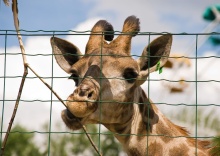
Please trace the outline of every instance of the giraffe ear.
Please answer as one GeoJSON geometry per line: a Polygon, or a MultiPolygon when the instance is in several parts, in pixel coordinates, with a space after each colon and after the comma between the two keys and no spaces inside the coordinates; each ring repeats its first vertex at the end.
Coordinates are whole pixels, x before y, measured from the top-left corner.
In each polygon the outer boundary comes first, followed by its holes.
{"type": "Polygon", "coordinates": [[[67,41],[56,37],[52,37],[50,40],[52,49],[52,51],[58,64],[65,72],[70,73],[70,69],[72,65],[78,61],[82,56],[82,55],[80,51],[76,46],[71,43],[67,41]]]}
{"type": "Polygon", "coordinates": [[[156,71],[158,62],[160,62],[160,67],[164,67],[163,66],[167,61],[170,53],[172,41],[172,35],[168,34],[170,35],[164,35],[160,37],[159,37],[153,41],[147,46],[144,49],[142,55],[137,61],[139,65],[140,69],[140,73],[138,79],[137,79],[140,86],[145,81],[150,73],[156,71]]]}

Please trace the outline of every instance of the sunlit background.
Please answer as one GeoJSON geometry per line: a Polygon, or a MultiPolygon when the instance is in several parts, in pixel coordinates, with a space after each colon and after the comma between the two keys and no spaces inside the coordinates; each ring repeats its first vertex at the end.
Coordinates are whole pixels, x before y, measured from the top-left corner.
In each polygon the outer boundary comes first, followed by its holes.
{"type": "MultiPolygon", "coordinates": [[[[219,117],[220,109],[220,69],[220,59],[219,61],[220,52],[219,35],[195,35],[198,33],[220,32],[220,22],[215,22],[204,19],[204,14],[207,8],[219,4],[219,0],[186,0],[182,1],[170,0],[165,1],[161,0],[148,1],[144,0],[113,0],[109,1],[95,0],[55,0],[22,1],[18,1],[20,29],[33,31],[40,30],[48,31],[55,30],[65,30],[84,31],[91,30],[92,26],[100,19],[105,19],[111,23],[116,31],[121,31],[125,18],[131,15],[135,15],[140,19],[141,25],[141,32],[155,32],[160,33],[165,32],[174,33],[171,56],[182,58],[177,59],[170,59],[173,68],[163,68],[162,75],[157,72],[152,74],[147,82],[142,86],[148,95],[157,105],[164,114],[172,121],[177,124],[185,127],[190,131],[192,136],[197,135],[203,137],[210,137],[219,135],[220,127],[220,121],[219,117]],[[196,126],[196,111],[197,113],[197,129],[196,126]],[[181,35],[187,33],[192,35],[181,35]],[[195,59],[196,54],[199,58],[195,59]],[[196,110],[195,104],[198,105],[196,110]]],[[[14,30],[13,15],[10,7],[5,6],[2,0],[0,4],[0,104],[1,120],[4,132],[6,130],[11,116],[23,72],[22,56],[15,53],[20,53],[20,48],[17,39],[15,35],[6,35],[10,30],[14,30]],[[4,53],[11,54],[5,56],[4,53]]],[[[51,103],[50,99],[57,100],[40,80],[36,79],[30,70],[25,84],[17,114],[13,125],[19,124],[25,126],[30,131],[42,131],[49,122],[52,127],[51,131],[67,131],[60,117],[60,111],[65,108],[59,101],[51,103]]],[[[52,36],[23,36],[23,40],[27,56],[28,62],[31,66],[40,76],[45,77],[45,81],[52,86],[64,101],[74,89],[74,82],[67,79],[68,75],[56,64],[51,55],[44,56],[35,54],[51,54],[50,38],[52,36]],[[52,73],[54,77],[63,77],[51,79],[52,73]]],[[[149,35],[136,36],[132,41],[132,55],[140,55],[145,46],[149,43],[149,35]]],[[[84,51],[85,45],[88,39],[88,35],[73,35],[69,31],[68,35],[64,35],[58,36],[71,42],[78,46],[82,53],[84,51]]],[[[41,141],[40,134],[36,134],[36,140],[41,141]]],[[[150,41],[157,36],[152,35],[150,41]]]]}

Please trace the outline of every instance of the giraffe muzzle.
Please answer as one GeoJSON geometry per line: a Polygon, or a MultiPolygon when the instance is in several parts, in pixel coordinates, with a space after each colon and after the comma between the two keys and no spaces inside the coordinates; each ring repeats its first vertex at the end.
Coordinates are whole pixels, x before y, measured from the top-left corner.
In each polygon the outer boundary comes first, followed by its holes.
{"type": "Polygon", "coordinates": [[[85,117],[89,115],[94,112],[97,108],[97,102],[96,102],[98,98],[98,90],[96,86],[92,83],[90,81],[86,81],[86,83],[84,83],[80,84],[68,98],[67,101],[67,107],[70,112],[75,116],[81,118],[85,117]]]}

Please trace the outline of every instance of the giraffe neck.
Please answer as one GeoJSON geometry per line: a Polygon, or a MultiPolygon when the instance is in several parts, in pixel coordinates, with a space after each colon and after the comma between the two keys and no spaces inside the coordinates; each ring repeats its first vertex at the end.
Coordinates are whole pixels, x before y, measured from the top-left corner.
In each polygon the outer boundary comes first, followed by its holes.
{"type": "Polygon", "coordinates": [[[183,128],[174,124],[163,115],[153,103],[149,100],[144,92],[140,87],[135,90],[134,99],[133,97],[134,103],[130,107],[126,107],[126,112],[129,112],[126,123],[118,124],[106,125],[109,130],[115,133],[115,137],[117,138],[124,148],[128,155],[137,156],[147,155],[151,156],[158,155],[190,155],[195,155],[196,152],[198,156],[199,155],[208,155],[207,150],[209,149],[205,149],[204,146],[207,146],[208,142],[202,141],[197,141],[197,151],[195,146],[196,141],[194,139],[190,139],[187,131],[183,128]]]}

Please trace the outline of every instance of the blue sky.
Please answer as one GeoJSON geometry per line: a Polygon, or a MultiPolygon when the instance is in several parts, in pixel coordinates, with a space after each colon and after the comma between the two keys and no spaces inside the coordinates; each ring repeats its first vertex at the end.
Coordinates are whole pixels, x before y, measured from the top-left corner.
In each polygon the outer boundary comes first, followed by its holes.
{"type": "MultiPolygon", "coordinates": [[[[194,30],[190,31],[196,31],[196,25],[201,24],[199,20],[202,16],[204,9],[208,6],[218,3],[218,0],[198,0],[192,1],[188,0],[180,1],[170,0],[164,1],[158,0],[152,1],[148,1],[138,0],[134,2],[130,0],[123,0],[118,2],[114,0],[110,2],[98,0],[64,0],[66,1],[59,0],[55,1],[49,0],[46,1],[42,0],[28,2],[22,1],[18,1],[19,10],[20,28],[28,30],[37,30],[41,29],[48,30],[67,30],[72,28],[79,23],[93,16],[101,16],[105,18],[117,21],[123,16],[136,15],[144,16],[147,22],[147,18],[155,17],[155,15],[152,16],[151,14],[156,14],[160,18],[161,22],[166,22],[171,24],[169,25],[174,25],[178,31],[184,31],[188,30],[194,19],[194,30]]],[[[5,6],[1,1],[0,11],[0,15],[1,25],[1,29],[14,29],[11,8],[5,6]]],[[[160,23],[151,23],[151,25],[155,25],[160,23]]]]}
{"type": "MultiPolygon", "coordinates": [[[[123,0],[119,1],[115,0],[110,1],[92,0],[58,0],[54,1],[50,0],[38,0],[29,2],[25,1],[18,1],[19,13],[20,29],[29,30],[69,30],[75,28],[79,24],[93,17],[100,17],[106,19],[112,23],[116,30],[121,30],[122,23],[127,16],[131,15],[135,15],[139,17],[141,21],[141,31],[150,32],[165,32],[180,33],[184,32],[193,33],[199,33],[210,23],[202,19],[202,14],[207,7],[218,3],[218,0],[193,0],[195,1],[187,0],[182,1],[170,0],[163,1],[161,0],[139,0],[135,1],[129,0],[123,0]]],[[[12,16],[11,7],[6,7],[1,1],[0,10],[0,30],[14,30],[13,20],[12,16]]],[[[8,46],[17,44],[16,38],[12,38],[8,43],[8,46]]],[[[0,47],[4,47],[4,43],[0,43],[0,47]]],[[[1,35],[1,41],[3,38],[1,35]]],[[[26,39],[24,36],[24,42],[26,39]]]]}
{"type": "MultiPolygon", "coordinates": [[[[25,1],[18,1],[19,13],[20,27],[21,29],[30,30],[40,30],[38,29],[47,30],[66,30],[70,29],[77,24],[83,21],[87,18],[87,14],[82,12],[86,11],[84,10],[88,10],[93,6],[90,4],[86,4],[79,0],[65,0],[65,2],[61,0],[59,0],[54,3],[54,1],[49,0],[45,1],[43,0],[39,0],[37,1],[33,1],[29,2],[25,1]],[[74,7],[76,6],[81,6],[79,7],[74,7]]],[[[1,1],[0,17],[1,23],[1,29],[14,29],[12,14],[11,9],[10,7],[6,7],[1,1]]]]}
{"type": "MultiPolygon", "coordinates": [[[[31,3],[23,1],[18,1],[19,13],[20,29],[29,30],[68,30],[72,28],[82,21],[86,20],[87,16],[87,14],[82,12],[86,11],[84,10],[90,10],[88,9],[92,7],[92,4],[88,3],[86,4],[79,0],[73,0],[75,1],[67,0],[64,3],[62,0],[58,0],[55,4],[52,0],[47,1],[41,0],[37,0],[39,1],[32,1],[31,3]],[[79,7],[73,7],[75,6],[81,6],[79,7]]],[[[3,30],[14,30],[13,16],[12,14],[11,7],[6,7],[1,1],[0,12],[0,29],[3,30]]],[[[8,42],[8,46],[16,45],[18,43],[16,38],[12,37],[11,36],[11,41],[8,42]]],[[[2,47],[5,45],[2,43],[0,43],[0,47],[2,47]]],[[[26,40],[25,36],[24,38],[24,42],[26,40]]]]}

